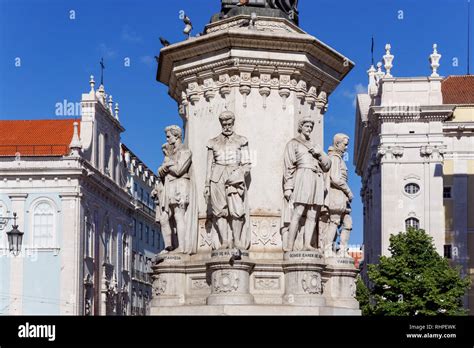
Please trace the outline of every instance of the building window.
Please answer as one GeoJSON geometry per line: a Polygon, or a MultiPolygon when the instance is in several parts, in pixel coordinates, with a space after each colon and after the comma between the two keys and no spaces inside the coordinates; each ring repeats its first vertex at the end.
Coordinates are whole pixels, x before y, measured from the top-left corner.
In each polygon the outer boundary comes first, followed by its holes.
{"type": "Polygon", "coordinates": [[[33,214],[33,237],[32,244],[34,248],[54,248],[55,239],[54,230],[54,220],[55,216],[53,207],[49,203],[45,202],[40,202],[35,208],[33,214]]]}
{"type": "Polygon", "coordinates": [[[132,252],[132,277],[134,278],[136,277],[135,273],[136,267],[137,269],[136,265],[137,261],[136,254],[135,252],[132,252]]]}
{"type": "Polygon", "coordinates": [[[129,256],[130,258],[129,252],[130,254],[128,238],[127,234],[123,234],[122,239],[122,253],[123,257],[122,262],[122,267],[124,271],[128,271],[129,269],[129,256]]]}
{"type": "Polygon", "coordinates": [[[143,240],[143,224],[141,221],[139,224],[139,236],[140,240],[143,240]]]}
{"type": "Polygon", "coordinates": [[[137,301],[136,289],[134,287],[132,290],[131,303],[132,301],[132,315],[136,315],[137,301]]]}
{"type": "Polygon", "coordinates": [[[4,218],[8,215],[7,209],[3,202],[1,200],[0,202],[0,247],[8,248],[8,243],[5,232],[8,222],[8,220],[4,218]]]}
{"type": "Polygon", "coordinates": [[[146,200],[145,202],[146,206],[150,207],[150,197],[149,193],[146,193],[146,200]]]}
{"type": "Polygon", "coordinates": [[[452,188],[450,187],[444,187],[443,190],[443,198],[446,199],[451,199],[452,197],[452,188]]]}
{"type": "Polygon", "coordinates": [[[138,187],[137,183],[134,183],[134,196],[137,200],[138,196],[137,198],[138,187]]]}
{"type": "Polygon", "coordinates": [[[151,240],[152,246],[155,246],[155,241],[156,237],[155,234],[155,230],[152,229],[152,242],[151,240]]]}
{"type": "Polygon", "coordinates": [[[444,257],[448,259],[452,259],[452,245],[444,245],[444,257]]]}
{"type": "Polygon", "coordinates": [[[140,201],[143,202],[144,198],[144,192],[143,188],[140,188],[140,201]]]}
{"type": "Polygon", "coordinates": [[[88,213],[87,213],[85,217],[85,246],[84,244],[85,256],[88,257],[93,258],[93,254],[94,246],[93,248],[94,238],[94,226],[88,213]]]}
{"type": "Polygon", "coordinates": [[[413,195],[418,193],[420,189],[420,186],[418,184],[414,183],[410,183],[405,186],[405,192],[408,194],[413,195]]]}
{"type": "Polygon", "coordinates": [[[147,226],[145,226],[145,237],[146,243],[149,243],[149,227],[147,226]]]}
{"type": "Polygon", "coordinates": [[[104,262],[110,264],[110,239],[111,241],[110,226],[109,221],[107,221],[104,227],[104,262]]]}
{"type": "Polygon", "coordinates": [[[419,229],[419,220],[415,218],[408,218],[405,222],[405,226],[407,231],[410,228],[419,229]]]}
{"type": "Polygon", "coordinates": [[[137,222],[135,218],[133,218],[133,235],[135,238],[137,233],[136,232],[137,225],[137,222]]]}

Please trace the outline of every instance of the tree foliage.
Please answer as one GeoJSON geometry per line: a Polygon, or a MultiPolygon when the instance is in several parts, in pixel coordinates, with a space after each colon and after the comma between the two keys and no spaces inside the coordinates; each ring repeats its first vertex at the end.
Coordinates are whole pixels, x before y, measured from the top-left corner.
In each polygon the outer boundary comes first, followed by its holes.
{"type": "Polygon", "coordinates": [[[366,287],[360,279],[357,285],[357,298],[360,302],[363,315],[395,315],[399,316],[430,315],[465,315],[466,311],[462,306],[462,299],[471,284],[469,278],[460,276],[460,267],[455,268],[451,267],[448,260],[439,255],[434,246],[433,239],[424,230],[411,229],[407,231],[390,237],[390,257],[381,256],[379,264],[368,265],[368,273],[370,288],[366,287]]]}

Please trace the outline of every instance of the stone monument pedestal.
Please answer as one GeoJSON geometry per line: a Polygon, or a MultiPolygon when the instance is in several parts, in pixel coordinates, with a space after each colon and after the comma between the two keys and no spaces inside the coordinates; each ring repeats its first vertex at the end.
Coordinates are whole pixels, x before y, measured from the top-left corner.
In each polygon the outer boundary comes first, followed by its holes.
{"type": "Polygon", "coordinates": [[[207,299],[207,305],[245,305],[254,304],[254,298],[250,293],[249,286],[250,280],[250,276],[255,264],[249,261],[249,252],[237,250],[233,250],[216,250],[211,253],[211,260],[206,264],[211,280],[211,294],[207,299]]]}
{"type": "Polygon", "coordinates": [[[180,306],[185,304],[186,280],[186,262],[189,261],[189,255],[174,253],[169,253],[167,254],[161,254],[157,256],[156,263],[152,268],[154,272],[153,279],[153,286],[154,292],[152,302],[152,307],[171,306],[180,306]]]}
{"type": "Polygon", "coordinates": [[[325,306],[325,299],[322,295],[322,272],[324,268],[324,260],[322,254],[318,251],[296,251],[285,253],[284,257],[283,270],[285,274],[285,294],[283,298],[283,303],[290,305],[317,306],[325,306]]]}
{"type": "Polygon", "coordinates": [[[358,272],[354,266],[354,260],[349,257],[345,258],[335,257],[326,258],[326,267],[323,276],[326,280],[324,288],[324,295],[328,305],[332,306],[355,309],[359,309],[359,302],[355,299],[356,291],[356,279],[358,272]]]}
{"type": "MultiPolygon", "coordinates": [[[[324,118],[329,96],[354,66],[350,60],[304,31],[293,22],[285,18],[274,17],[268,6],[256,6],[249,3],[244,7],[247,14],[230,15],[207,25],[203,35],[164,47],[160,52],[157,79],[169,87],[169,94],[178,104],[180,115],[184,122],[185,146],[192,152],[193,178],[197,195],[198,226],[192,236],[197,239],[197,252],[185,260],[167,259],[154,267],[154,296],[151,315],[361,315],[356,301],[350,297],[357,272],[353,265],[328,264],[322,255],[317,251],[283,253],[282,237],[283,194],[282,189],[283,167],[286,145],[300,133],[300,121],[307,118],[312,125],[311,146],[324,147],[324,118]],[[212,203],[208,174],[209,149],[214,161],[229,150],[218,152],[214,147],[223,149],[217,140],[209,143],[225,130],[220,118],[224,111],[231,111],[236,121],[227,124],[236,134],[230,158],[245,174],[245,188],[234,186],[235,192],[245,198],[245,228],[249,251],[243,251],[236,258],[232,251],[220,250],[219,225],[213,222],[212,203]],[[241,161],[243,149],[250,154],[250,163],[241,161]],[[251,14],[256,7],[262,7],[255,18],[251,14]]],[[[223,171],[212,180],[215,185],[225,175],[223,171]]]]}
{"type": "Polygon", "coordinates": [[[217,250],[212,252],[177,258],[172,254],[167,254],[163,261],[153,266],[154,273],[154,294],[151,311],[151,315],[169,316],[236,315],[283,315],[287,316],[344,315],[360,315],[358,303],[354,298],[356,270],[352,259],[330,258],[324,259],[319,252],[311,252],[272,253],[272,259],[267,253],[241,251],[240,260],[236,257],[231,261],[232,256],[238,254],[231,250],[217,250]]]}

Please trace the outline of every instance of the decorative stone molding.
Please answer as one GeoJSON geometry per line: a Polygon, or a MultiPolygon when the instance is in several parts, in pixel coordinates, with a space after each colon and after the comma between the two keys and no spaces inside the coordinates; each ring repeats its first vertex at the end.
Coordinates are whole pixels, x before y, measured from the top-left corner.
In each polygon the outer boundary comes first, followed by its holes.
{"type": "Polygon", "coordinates": [[[239,284],[240,280],[237,274],[233,272],[229,271],[225,271],[221,272],[215,272],[213,275],[213,281],[214,291],[217,293],[224,293],[235,292],[239,288],[239,284]]]}
{"type": "Polygon", "coordinates": [[[327,93],[325,91],[321,91],[316,99],[316,106],[321,112],[323,114],[327,111],[328,105],[327,93]]]}
{"type": "Polygon", "coordinates": [[[433,145],[435,146],[429,145],[425,145],[427,146],[422,146],[420,149],[420,156],[426,158],[426,159],[441,160],[441,162],[444,158],[444,155],[446,151],[446,150],[445,146],[439,146],[433,145]]]}
{"type": "Polygon", "coordinates": [[[264,218],[262,219],[254,218],[251,223],[252,225],[252,245],[267,246],[275,246],[280,244],[281,240],[279,228],[279,221],[275,219],[264,218]]]}
{"type": "Polygon", "coordinates": [[[259,90],[259,92],[263,99],[263,108],[266,109],[267,105],[266,101],[268,96],[270,95],[271,91],[272,90],[268,87],[261,87],[259,90]]]}
{"type": "Polygon", "coordinates": [[[278,290],[281,288],[280,281],[281,283],[280,277],[264,276],[256,276],[254,280],[254,288],[257,290],[278,290]]]}
{"type": "Polygon", "coordinates": [[[252,20],[250,15],[241,14],[241,15],[236,16],[214,22],[207,25],[205,30],[206,34],[209,34],[227,30],[239,30],[243,31],[252,30],[272,32],[300,33],[304,33],[298,26],[284,18],[273,18],[269,19],[261,16],[257,16],[253,27],[250,22],[252,20]]]}
{"type": "Polygon", "coordinates": [[[321,281],[321,277],[320,273],[316,272],[313,272],[309,273],[305,273],[302,280],[302,285],[303,291],[309,294],[321,294],[322,292],[321,281]]]}
{"type": "Polygon", "coordinates": [[[154,287],[155,291],[155,295],[159,296],[165,294],[167,286],[167,281],[163,276],[159,275],[155,280],[154,287]]]}
{"type": "Polygon", "coordinates": [[[309,90],[306,96],[305,100],[311,107],[312,109],[315,105],[317,100],[317,91],[316,87],[312,86],[309,90]]]}
{"type": "MultiPolygon", "coordinates": [[[[259,94],[262,96],[262,103],[264,110],[267,106],[267,99],[270,95],[272,90],[276,90],[282,99],[282,109],[286,111],[287,105],[287,100],[291,96],[291,92],[294,92],[299,101],[298,113],[302,113],[302,107],[305,103],[309,104],[312,108],[317,107],[323,115],[327,109],[327,93],[315,86],[311,86],[308,91],[306,81],[291,77],[296,68],[289,66],[295,62],[288,62],[284,63],[275,61],[235,59],[234,62],[240,66],[244,63],[255,63],[237,74],[229,69],[229,73],[216,72],[202,71],[193,75],[186,83],[186,87],[179,92],[181,96],[180,98],[179,113],[182,118],[186,119],[188,115],[187,111],[189,103],[196,107],[193,111],[194,117],[203,112],[202,107],[198,109],[198,104],[203,97],[207,103],[211,104],[216,95],[219,93],[224,101],[226,109],[228,106],[228,97],[231,93],[233,88],[237,88],[243,97],[243,106],[247,108],[247,98],[252,92],[252,88],[258,89],[259,94]],[[265,64],[275,64],[270,68],[264,68],[262,73],[258,73],[260,63],[265,64]],[[257,74],[252,76],[252,70],[257,74]]],[[[212,112],[215,105],[209,105],[209,112],[212,112]]]]}
{"type": "Polygon", "coordinates": [[[207,283],[206,278],[193,278],[191,281],[191,289],[195,290],[199,290],[208,289],[209,287],[209,285],[207,283]]]}
{"type": "Polygon", "coordinates": [[[388,159],[387,156],[390,155],[391,159],[398,159],[402,157],[404,153],[404,148],[400,146],[388,146],[382,145],[378,147],[377,156],[380,159],[388,159]]]}
{"type": "Polygon", "coordinates": [[[251,87],[248,85],[242,85],[239,89],[240,92],[243,96],[243,107],[246,108],[247,106],[247,97],[250,93],[251,91],[251,87]]]}

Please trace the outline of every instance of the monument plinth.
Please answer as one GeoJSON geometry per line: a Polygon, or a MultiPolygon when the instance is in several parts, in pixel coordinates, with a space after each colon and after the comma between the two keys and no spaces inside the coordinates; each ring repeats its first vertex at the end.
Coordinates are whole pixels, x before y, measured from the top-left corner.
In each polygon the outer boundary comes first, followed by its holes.
{"type": "MultiPolygon", "coordinates": [[[[323,153],[324,114],[331,94],[354,65],[351,61],[297,26],[291,11],[296,9],[296,1],[250,1],[244,10],[236,8],[238,1],[223,1],[223,12],[207,25],[204,34],[163,48],[160,53],[157,80],[169,86],[169,95],[177,101],[179,113],[183,120],[185,138],[183,152],[189,149],[192,154],[192,166],[187,177],[195,193],[197,210],[196,247],[178,273],[185,304],[174,308],[161,306],[155,299],[151,314],[308,314],[334,313],[359,314],[358,310],[327,308],[323,284],[333,276],[325,274],[327,268],[321,243],[325,238],[312,238],[313,234],[324,233],[325,226],[317,220],[324,198],[323,180],[330,164],[330,157],[323,153]],[[299,259],[284,253],[289,227],[284,214],[299,209],[290,194],[284,193],[282,182],[289,172],[306,183],[316,178],[309,186],[317,197],[301,214],[308,218],[305,227],[299,225],[292,250],[313,255],[299,259]],[[294,170],[310,170],[303,178],[290,168],[284,168],[287,145],[292,138],[302,146],[294,151],[309,151],[308,163],[294,166],[294,170]],[[239,260],[233,260],[231,254],[219,258],[219,252],[229,253],[234,247],[244,251],[239,260]]],[[[169,277],[170,266],[155,266],[155,277],[169,277]]],[[[162,178],[176,180],[165,160],[162,178]]]]}

